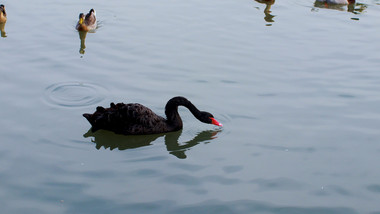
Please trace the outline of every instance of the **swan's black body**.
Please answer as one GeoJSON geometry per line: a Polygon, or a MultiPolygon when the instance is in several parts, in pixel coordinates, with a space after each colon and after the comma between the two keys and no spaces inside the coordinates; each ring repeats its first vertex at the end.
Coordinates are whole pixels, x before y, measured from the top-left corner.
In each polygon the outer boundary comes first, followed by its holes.
{"type": "Polygon", "coordinates": [[[82,114],[89,121],[92,126],[92,131],[94,132],[99,129],[103,129],[112,131],[118,134],[133,135],[154,134],[175,131],[182,129],[183,126],[181,118],[178,113],[178,106],[183,106],[189,109],[196,118],[202,122],[222,126],[222,125],[214,119],[212,114],[200,111],[189,101],[183,97],[174,97],[167,102],[165,109],[166,119],[156,114],[148,108],[138,103],[132,103],[128,104],[120,103],[115,104],[111,103],[110,108],[97,107],[96,111],[92,114],[82,114]]]}

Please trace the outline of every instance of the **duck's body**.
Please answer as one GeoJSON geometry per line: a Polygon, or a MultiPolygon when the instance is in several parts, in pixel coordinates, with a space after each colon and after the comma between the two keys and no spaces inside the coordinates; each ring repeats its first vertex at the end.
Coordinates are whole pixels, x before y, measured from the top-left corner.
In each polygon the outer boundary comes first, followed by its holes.
{"type": "Polygon", "coordinates": [[[189,101],[183,97],[174,97],[167,102],[165,109],[166,119],[156,114],[148,108],[138,103],[132,103],[128,104],[120,103],[117,104],[111,103],[110,108],[97,107],[97,111],[92,114],[82,114],[89,121],[92,126],[92,131],[94,132],[99,129],[103,129],[112,131],[118,134],[132,135],[155,134],[181,130],[183,126],[182,121],[178,113],[178,106],[182,106],[187,107],[196,118],[202,122],[221,126],[223,125],[215,120],[212,114],[200,111],[189,101]]]}
{"type": "Polygon", "coordinates": [[[79,20],[76,26],[76,29],[79,31],[88,31],[95,30],[97,26],[96,17],[96,13],[94,9],[91,9],[86,15],[86,16],[82,13],[80,13],[79,18],[79,20]]]}
{"type": "Polygon", "coordinates": [[[316,0],[319,2],[330,4],[343,4],[343,5],[355,3],[355,0],[316,0]]]}
{"type": "Polygon", "coordinates": [[[5,6],[4,5],[0,5],[0,23],[5,23],[7,20],[7,15],[5,10],[5,6]]]}

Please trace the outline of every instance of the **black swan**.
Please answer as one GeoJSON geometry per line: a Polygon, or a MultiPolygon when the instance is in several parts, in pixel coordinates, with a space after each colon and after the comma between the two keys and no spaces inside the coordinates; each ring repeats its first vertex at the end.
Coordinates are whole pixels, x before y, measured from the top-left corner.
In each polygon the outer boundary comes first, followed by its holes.
{"type": "Polygon", "coordinates": [[[168,101],[165,107],[165,112],[167,119],[157,115],[150,109],[140,104],[136,103],[124,104],[125,103],[110,104],[110,108],[97,107],[96,111],[92,114],[82,114],[89,121],[92,126],[92,131],[94,132],[99,129],[102,129],[112,131],[118,134],[133,135],[155,134],[176,131],[182,129],[183,125],[181,118],[178,113],[178,106],[183,106],[189,109],[192,114],[199,120],[202,122],[219,126],[223,125],[216,120],[215,120],[212,114],[204,111],[199,111],[190,101],[183,97],[174,97],[168,101]]]}

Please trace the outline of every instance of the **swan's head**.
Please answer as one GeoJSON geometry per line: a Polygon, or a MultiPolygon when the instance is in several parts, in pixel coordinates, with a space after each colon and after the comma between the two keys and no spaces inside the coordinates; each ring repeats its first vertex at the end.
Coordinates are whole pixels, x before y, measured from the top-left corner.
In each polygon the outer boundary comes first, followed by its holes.
{"type": "Polygon", "coordinates": [[[200,122],[201,121],[205,123],[212,124],[218,126],[223,126],[221,122],[220,124],[215,118],[214,120],[214,116],[210,113],[208,112],[201,112],[200,118],[200,122]]]}

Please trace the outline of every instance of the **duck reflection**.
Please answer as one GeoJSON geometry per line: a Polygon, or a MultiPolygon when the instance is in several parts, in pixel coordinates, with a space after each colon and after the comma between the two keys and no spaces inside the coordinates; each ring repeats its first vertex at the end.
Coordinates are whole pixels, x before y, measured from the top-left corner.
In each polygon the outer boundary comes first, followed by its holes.
{"type": "Polygon", "coordinates": [[[84,31],[78,31],[81,44],[80,43],[80,48],[79,52],[80,54],[84,54],[85,52],[85,48],[86,48],[85,44],[85,40],[88,32],[84,31]]]}
{"type": "Polygon", "coordinates": [[[5,6],[1,4],[0,7],[0,29],[1,37],[7,37],[5,30],[4,31],[6,20],[7,22],[7,15],[5,10],[5,6]]]}
{"type": "Polygon", "coordinates": [[[6,37],[7,37],[6,33],[4,29],[5,27],[5,23],[0,23],[0,29],[1,37],[5,38],[6,37]]]}
{"type": "Polygon", "coordinates": [[[314,7],[317,8],[334,9],[333,10],[345,11],[350,12],[355,14],[359,14],[363,12],[364,12],[367,7],[367,5],[362,3],[355,2],[355,0],[316,0],[314,4],[314,7]]]}
{"type": "Polygon", "coordinates": [[[92,133],[91,129],[83,136],[86,138],[91,137],[95,137],[91,141],[95,143],[96,149],[101,149],[101,147],[108,148],[111,150],[116,149],[121,150],[132,149],[152,145],[151,143],[160,137],[164,136],[164,139],[167,151],[178,158],[183,159],[187,157],[185,153],[188,150],[202,142],[210,141],[216,138],[217,133],[222,130],[211,130],[203,131],[197,134],[192,140],[185,142],[181,143],[178,141],[182,133],[182,130],[178,131],[161,134],[149,135],[133,135],[129,136],[123,135],[119,135],[109,131],[103,130],[99,130],[92,133]]]}
{"type": "Polygon", "coordinates": [[[257,2],[262,4],[266,4],[266,8],[264,9],[264,13],[265,15],[264,20],[269,23],[270,23],[274,22],[273,18],[276,17],[270,13],[273,11],[270,10],[272,5],[275,3],[275,0],[254,0],[257,2]]]}

